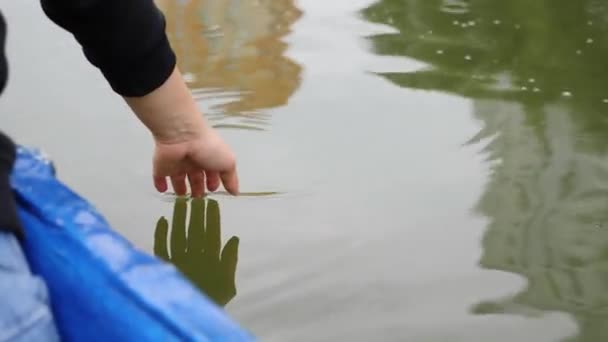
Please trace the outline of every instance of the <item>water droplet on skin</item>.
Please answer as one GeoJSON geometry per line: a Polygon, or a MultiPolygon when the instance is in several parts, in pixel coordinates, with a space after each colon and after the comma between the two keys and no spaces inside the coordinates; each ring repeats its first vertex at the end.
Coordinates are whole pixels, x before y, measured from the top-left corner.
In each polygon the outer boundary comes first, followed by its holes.
{"type": "Polygon", "coordinates": [[[442,50],[437,50],[436,53],[441,55],[442,54],[445,52],[442,50]]]}
{"type": "Polygon", "coordinates": [[[499,20],[495,20],[492,22],[496,25],[498,25],[502,22],[499,20]]]}
{"type": "Polygon", "coordinates": [[[473,58],[469,55],[467,55],[463,58],[466,60],[470,60],[473,58]]]}
{"type": "Polygon", "coordinates": [[[191,83],[195,81],[196,77],[191,73],[184,73],[182,77],[186,83],[191,83]]]}
{"type": "Polygon", "coordinates": [[[586,41],[587,44],[592,44],[593,43],[593,39],[592,38],[588,38],[586,41]]]}
{"type": "Polygon", "coordinates": [[[567,97],[571,97],[572,95],[572,93],[568,91],[563,91],[562,94],[562,96],[567,97]]]}

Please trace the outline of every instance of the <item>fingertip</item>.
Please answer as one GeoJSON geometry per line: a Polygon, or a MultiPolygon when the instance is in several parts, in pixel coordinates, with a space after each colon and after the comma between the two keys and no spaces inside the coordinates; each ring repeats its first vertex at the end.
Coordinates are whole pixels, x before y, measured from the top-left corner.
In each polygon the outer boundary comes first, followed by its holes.
{"type": "Polygon", "coordinates": [[[235,196],[239,196],[239,185],[238,178],[234,175],[228,179],[225,183],[224,185],[229,193],[235,196]]]}
{"type": "Polygon", "coordinates": [[[234,196],[238,196],[239,194],[239,190],[238,185],[235,185],[231,187],[228,191],[228,192],[234,196]]]}
{"type": "Polygon", "coordinates": [[[196,173],[192,173],[188,174],[188,177],[190,184],[191,189],[192,197],[195,198],[203,197],[205,193],[205,188],[204,177],[203,173],[199,172],[194,172],[196,173]]]}
{"type": "Polygon", "coordinates": [[[235,248],[238,249],[238,246],[240,242],[240,238],[237,236],[232,236],[230,240],[229,240],[227,244],[231,244],[235,245],[235,248]]]}
{"type": "Polygon", "coordinates": [[[168,189],[166,178],[164,177],[155,176],[154,179],[154,185],[157,191],[163,193],[167,191],[168,189]]]}
{"type": "Polygon", "coordinates": [[[206,178],[207,188],[209,191],[214,192],[219,189],[220,183],[220,176],[218,172],[207,171],[205,174],[206,178]]]}
{"type": "Polygon", "coordinates": [[[164,216],[160,218],[159,219],[157,222],[157,227],[156,225],[157,231],[157,233],[163,234],[164,231],[165,235],[167,230],[168,232],[168,222],[167,220],[164,216]]]}
{"type": "Polygon", "coordinates": [[[187,193],[186,178],[186,174],[180,174],[182,175],[171,176],[171,180],[172,186],[174,191],[177,196],[185,196],[187,193]]]}
{"type": "Polygon", "coordinates": [[[238,195],[238,181],[235,173],[220,173],[220,177],[224,187],[228,193],[235,196],[238,195]]]}
{"type": "Polygon", "coordinates": [[[234,190],[234,194],[235,196],[239,195],[240,190],[239,189],[239,181],[238,176],[235,172],[234,180],[235,180],[234,190]]]}

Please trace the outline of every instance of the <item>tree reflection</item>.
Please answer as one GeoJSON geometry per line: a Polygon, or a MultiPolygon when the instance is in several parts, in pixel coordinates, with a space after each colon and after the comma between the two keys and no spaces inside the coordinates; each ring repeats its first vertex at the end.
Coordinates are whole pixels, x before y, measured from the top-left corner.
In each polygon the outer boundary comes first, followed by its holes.
{"type": "Polygon", "coordinates": [[[413,72],[391,72],[378,74],[399,86],[456,94],[473,100],[475,117],[482,122],[483,129],[470,142],[485,143],[482,153],[486,156],[492,171],[489,181],[476,209],[490,220],[483,239],[482,267],[517,273],[527,278],[528,286],[514,297],[480,303],[473,308],[476,313],[506,313],[525,314],[556,310],[570,313],[579,323],[579,334],[567,341],[608,341],[608,191],[608,118],[605,114],[608,108],[608,3],[588,0],[567,1],[401,0],[383,0],[364,10],[367,20],[395,27],[399,32],[370,37],[378,54],[406,56],[426,63],[429,67],[413,72]]]}
{"type": "Polygon", "coordinates": [[[155,255],[173,264],[202,291],[219,305],[224,306],[236,296],[235,276],[238,257],[238,249],[239,239],[234,236],[228,241],[222,250],[219,206],[217,200],[197,198],[189,201],[183,198],[178,198],[175,202],[171,232],[169,236],[169,222],[163,217],[159,219],[155,230],[154,249],[155,255]],[[190,202],[190,214],[189,223],[186,225],[187,208],[190,202]],[[170,239],[167,245],[168,234],[170,239]]]}
{"type": "Polygon", "coordinates": [[[186,76],[189,85],[196,97],[220,103],[211,107],[212,111],[206,114],[216,127],[263,130],[269,117],[262,111],[285,105],[290,97],[299,87],[300,81],[301,66],[285,55],[287,44],[281,40],[290,32],[290,27],[301,15],[301,11],[294,5],[293,0],[245,0],[236,2],[225,0],[157,0],[159,6],[167,17],[167,33],[178,58],[179,67],[186,76]]]}

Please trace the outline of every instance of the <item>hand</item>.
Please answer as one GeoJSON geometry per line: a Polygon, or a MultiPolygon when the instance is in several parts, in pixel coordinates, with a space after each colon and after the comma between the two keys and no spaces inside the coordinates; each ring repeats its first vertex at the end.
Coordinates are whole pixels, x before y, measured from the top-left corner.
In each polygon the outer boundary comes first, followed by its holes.
{"type": "Polygon", "coordinates": [[[170,177],[173,189],[177,195],[182,196],[187,193],[186,177],[190,184],[192,197],[200,197],[205,195],[205,187],[212,192],[218,189],[221,181],[228,192],[234,195],[238,194],[238,178],[236,170],[236,163],[234,155],[230,149],[213,129],[201,129],[202,133],[189,137],[186,141],[166,143],[156,140],[155,154],[153,164],[153,174],[155,187],[160,192],[168,191],[166,178],[170,177]]]}
{"type": "Polygon", "coordinates": [[[228,192],[234,195],[238,194],[238,182],[235,158],[231,150],[213,129],[209,127],[192,96],[179,71],[176,67],[170,76],[161,86],[150,93],[140,97],[125,97],[124,99],[136,115],[149,130],[154,138],[155,144],[155,153],[153,165],[153,176],[156,189],[164,193],[167,189],[166,177],[170,177],[175,192],[179,195],[186,195],[186,177],[189,181],[193,197],[204,196],[205,182],[211,191],[217,190],[221,181],[228,192]]]}
{"type": "Polygon", "coordinates": [[[227,242],[220,254],[221,244],[220,212],[218,202],[212,199],[192,199],[191,204],[191,213],[188,228],[188,235],[186,236],[186,223],[187,201],[179,197],[175,202],[170,240],[170,251],[167,245],[168,221],[162,216],[158,221],[155,232],[154,251],[155,255],[173,264],[202,291],[219,305],[224,306],[236,296],[235,276],[238,256],[239,239],[234,236],[227,242]]]}

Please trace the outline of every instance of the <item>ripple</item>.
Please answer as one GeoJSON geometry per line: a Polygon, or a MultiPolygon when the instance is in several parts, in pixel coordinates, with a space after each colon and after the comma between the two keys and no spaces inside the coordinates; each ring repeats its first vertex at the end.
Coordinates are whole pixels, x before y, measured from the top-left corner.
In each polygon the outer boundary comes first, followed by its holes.
{"type": "MultiPolygon", "coordinates": [[[[260,191],[258,192],[240,192],[237,197],[274,197],[285,194],[284,192],[274,191],[260,191]]],[[[178,196],[175,192],[168,191],[159,195],[163,201],[172,202],[176,199],[179,198],[191,199],[191,194],[189,193],[183,196],[178,196]]],[[[206,193],[205,197],[216,197],[220,196],[224,197],[232,197],[234,196],[225,191],[216,191],[211,193],[206,193]]]]}
{"type": "Polygon", "coordinates": [[[461,14],[468,13],[469,11],[469,5],[466,1],[460,0],[443,0],[441,5],[440,7],[440,11],[447,13],[454,14],[461,14]]]}

